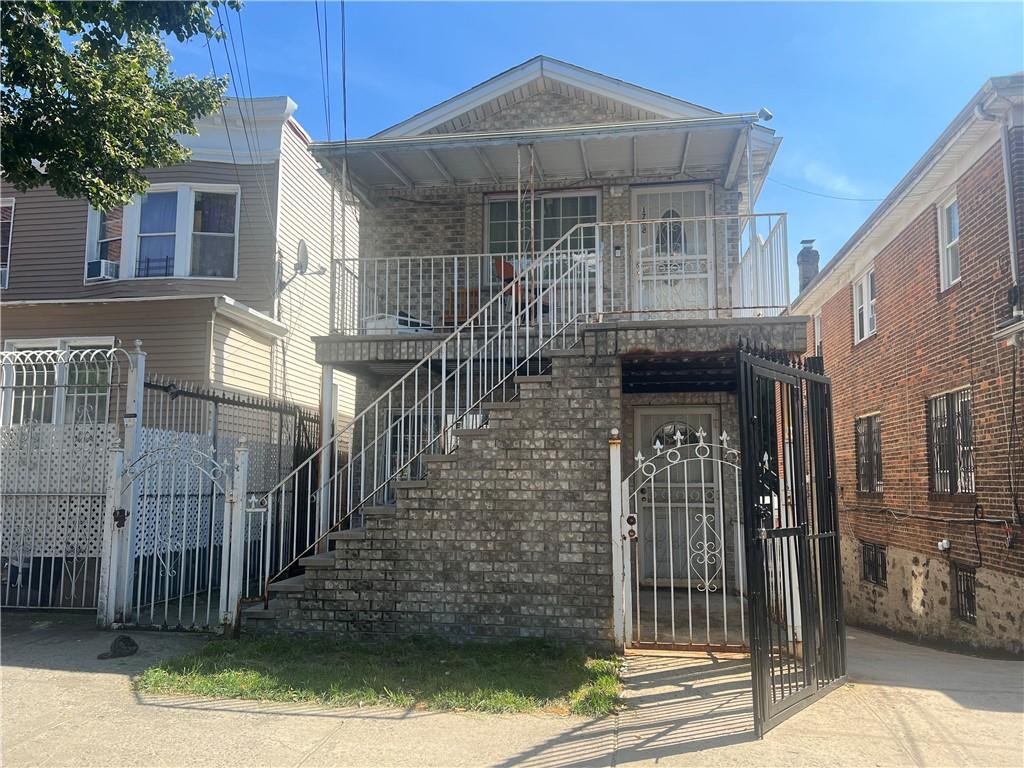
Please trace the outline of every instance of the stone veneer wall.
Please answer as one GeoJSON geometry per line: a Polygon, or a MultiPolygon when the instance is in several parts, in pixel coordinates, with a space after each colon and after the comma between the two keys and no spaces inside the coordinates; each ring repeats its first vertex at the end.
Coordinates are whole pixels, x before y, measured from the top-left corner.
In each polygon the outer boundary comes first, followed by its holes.
{"type": "Polygon", "coordinates": [[[941,554],[929,555],[890,545],[886,549],[887,587],[861,580],[861,543],[854,537],[843,537],[841,549],[846,586],[846,622],[889,631],[942,644],[983,649],[998,649],[1017,654],[1024,654],[1024,630],[1020,624],[1024,613],[1024,577],[996,568],[980,566],[976,568],[976,623],[965,622],[956,616],[956,599],[951,560],[941,554]]]}
{"type": "Polygon", "coordinates": [[[431,460],[426,481],[400,487],[395,511],[367,514],[365,537],[338,541],[336,555],[307,566],[303,593],[283,594],[274,628],[308,632],[323,631],[360,639],[384,639],[392,636],[430,634],[457,640],[538,637],[611,647],[612,623],[608,437],[621,418],[620,368],[617,356],[594,354],[592,341],[578,352],[554,357],[551,379],[522,383],[520,400],[491,408],[489,428],[461,436],[458,452],[431,460]]]}

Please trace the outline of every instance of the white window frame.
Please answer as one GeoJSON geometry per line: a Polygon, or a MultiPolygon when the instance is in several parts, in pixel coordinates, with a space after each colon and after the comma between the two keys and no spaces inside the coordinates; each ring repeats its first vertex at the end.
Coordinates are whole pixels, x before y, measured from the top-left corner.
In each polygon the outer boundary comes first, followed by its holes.
{"type": "Polygon", "coordinates": [[[13,241],[13,231],[15,208],[15,198],[10,197],[0,198],[0,208],[10,207],[11,211],[11,224],[7,242],[8,256],[8,261],[6,267],[0,267],[0,289],[7,289],[9,281],[9,274],[11,266],[11,248],[13,241]]]}
{"type": "Polygon", "coordinates": [[[871,279],[875,274],[874,263],[853,282],[853,304],[854,344],[859,343],[875,335],[877,331],[877,315],[876,311],[877,289],[877,277],[875,281],[875,294],[871,293],[871,279]],[[864,312],[864,323],[863,332],[861,331],[860,316],[862,308],[864,312]],[[861,295],[859,305],[858,291],[861,295]]]}
{"type": "MultiPolygon", "coordinates": [[[[535,196],[535,205],[541,206],[541,217],[540,222],[543,229],[543,199],[553,197],[596,197],[596,223],[602,222],[602,192],[600,188],[588,188],[558,190],[560,189],[551,189],[537,192],[535,196]]],[[[490,227],[490,202],[502,202],[517,199],[517,195],[513,193],[494,193],[484,195],[484,214],[483,247],[485,253],[491,254],[490,227]]],[[[542,245],[544,241],[543,231],[538,234],[542,245]]],[[[501,255],[495,251],[493,255],[501,255]]]]}
{"type": "Polygon", "coordinates": [[[955,193],[938,202],[939,250],[940,282],[940,290],[945,291],[959,283],[962,275],[962,255],[959,249],[960,225],[959,201],[955,193]],[[957,206],[958,229],[957,236],[954,240],[949,240],[947,233],[947,215],[950,208],[955,205],[957,206]],[[949,248],[957,246],[958,268],[956,278],[950,279],[950,265],[948,259],[949,248]]]}
{"type": "Polygon", "coordinates": [[[820,311],[813,315],[813,333],[814,337],[813,342],[813,353],[815,356],[819,356],[823,354],[822,321],[822,316],[820,311]]]}
{"type": "MultiPolygon", "coordinates": [[[[122,225],[122,244],[119,280],[159,280],[182,279],[232,281],[238,278],[240,208],[241,200],[241,188],[236,184],[180,183],[159,183],[150,185],[148,192],[177,192],[174,266],[172,275],[135,277],[141,210],[141,196],[134,196],[129,204],[124,207],[122,225]],[[234,238],[234,254],[232,275],[228,277],[216,277],[191,274],[193,221],[196,192],[205,192],[235,195],[234,238]]],[[[87,277],[88,263],[98,259],[98,237],[100,229],[100,212],[90,206],[87,227],[87,245],[83,271],[84,281],[90,285],[98,281],[87,277]]]]}

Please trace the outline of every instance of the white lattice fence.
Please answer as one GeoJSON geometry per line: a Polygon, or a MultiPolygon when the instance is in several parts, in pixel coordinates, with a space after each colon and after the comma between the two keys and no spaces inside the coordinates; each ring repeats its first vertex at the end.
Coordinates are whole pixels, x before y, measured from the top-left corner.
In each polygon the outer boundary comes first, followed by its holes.
{"type": "Polygon", "coordinates": [[[0,502],[0,555],[4,561],[1,597],[3,606],[95,608],[98,582],[109,451],[117,439],[116,424],[25,424],[0,427],[0,502]]]}

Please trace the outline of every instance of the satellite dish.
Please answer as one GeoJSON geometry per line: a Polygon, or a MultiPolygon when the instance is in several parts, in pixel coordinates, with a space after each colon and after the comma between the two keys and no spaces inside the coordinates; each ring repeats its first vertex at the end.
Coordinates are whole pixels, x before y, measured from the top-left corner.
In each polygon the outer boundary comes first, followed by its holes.
{"type": "Polygon", "coordinates": [[[295,274],[300,275],[306,274],[309,264],[308,248],[305,239],[300,239],[297,248],[296,262],[294,268],[295,274]]]}

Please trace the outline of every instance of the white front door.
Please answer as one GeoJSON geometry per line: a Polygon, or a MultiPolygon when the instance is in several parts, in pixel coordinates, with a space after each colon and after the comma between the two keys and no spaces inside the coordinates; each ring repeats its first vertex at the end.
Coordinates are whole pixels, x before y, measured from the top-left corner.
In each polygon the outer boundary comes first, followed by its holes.
{"type": "Polygon", "coordinates": [[[716,512],[721,502],[720,474],[715,467],[716,455],[710,453],[705,461],[698,458],[694,448],[702,431],[705,443],[717,443],[718,415],[713,408],[674,406],[636,410],[635,448],[647,458],[657,453],[659,444],[662,448],[675,446],[677,433],[683,437],[678,464],[652,477],[650,482],[641,486],[638,494],[639,574],[641,583],[648,584],[704,587],[708,581],[715,582],[720,569],[707,562],[707,555],[721,552],[723,543],[719,516],[716,512]]]}
{"type": "Polygon", "coordinates": [[[708,216],[713,209],[710,185],[675,184],[671,185],[635,187],[632,192],[633,218],[643,222],[635,226],[633,241],[634,306],[641,312],[653,313],[653,317],[669,319],[697,319],[712,316],[714,285],[712,229],[708,221],[696,220],[708,216]]]}

